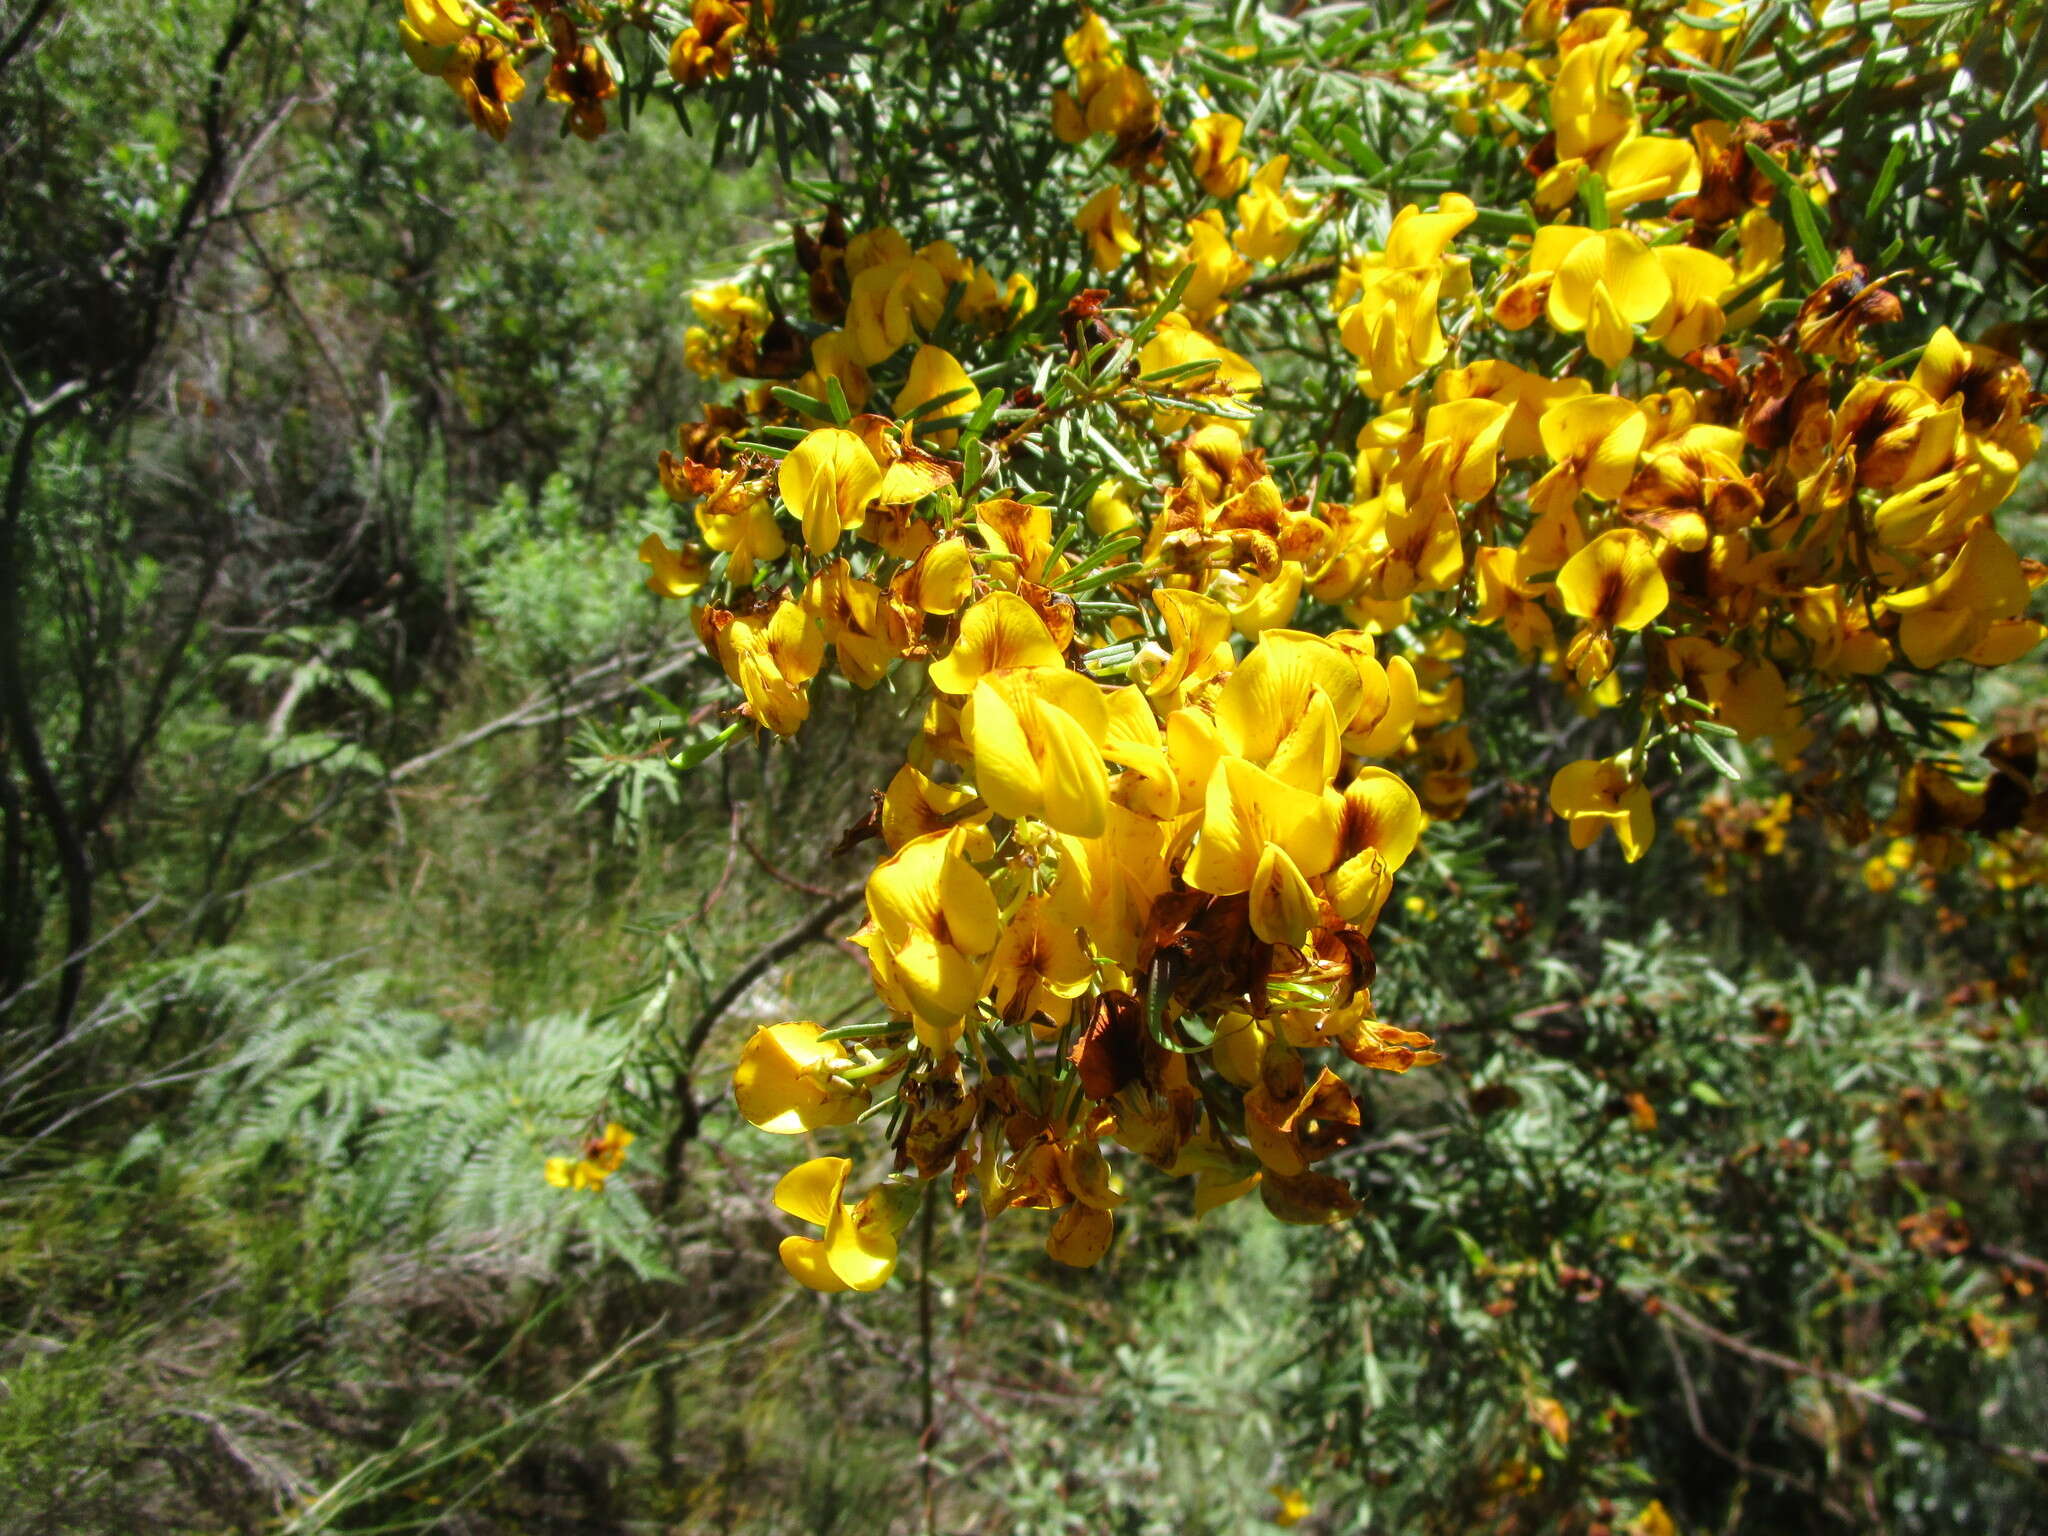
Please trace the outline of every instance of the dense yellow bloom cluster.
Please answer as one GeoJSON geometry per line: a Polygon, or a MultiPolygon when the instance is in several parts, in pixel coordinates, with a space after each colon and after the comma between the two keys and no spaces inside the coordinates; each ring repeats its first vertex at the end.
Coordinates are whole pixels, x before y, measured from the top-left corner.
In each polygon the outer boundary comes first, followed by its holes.
{"type": "MultiPolygon", "coordinates": [[[[1787,126],[1644,110],[1646,48],[1712,63],[1744,21],[1733,0],[1698,0],[1677,16],[1529,0],[1519,47],[1434,79],[1448,113],[1522,141],[1529,212],[1486,210],[1454,190],[1394,211],[1371,241],[1286,271],[1331,215],[1234,114],[1175,114],[1198,97],[1085,11],[1070,37],[1049,126],[1075,153],[1069,266],[1103,281],[1048,313],[1029,281],[885,225],[850,233],[836,210],[792,249],[811,321],[795,321],[758,278],[699,289],[684,352],[699,375],[762,385],[683,429],[660,474],[691,532],[642,545],[652,591],[691,602],[698,632],[737,692],[739,719],[784,738],[800,731],[828,665],[862,689],[911,666],[927,684],[922,722],[861,833],[882,843],[858,934],[886,1020],[836,1029],[782,1022],[746,1044],[734,1084],[741,1113],[766,1131],[798,1135],[886,1114],[898,1175],[853,1201],[844,1158],[814,1158],[785,1178],[776,1202],[824,1234],[788,1238],[783,1260],[807,1286],[866,1291],[886,1281],[915,1185],[942,1181],[959,1202],[1054,1212],[1047,1252],[1086,1265],[1107,1251],[1122,1196],[1105,1147],[1192,1180],[1198,1212],[1254,1191],[1282,1220],[1327,1222],[1355,1208],[1349,1186],[1316,1166],[1357,1138],[1362,1113],[1336,1062],[1396,1072],[1436,1060],[1429,1038],[1379,1021],[1372,1006],[1374,922],[1430,822],[1460,815],[1479,767],[1458,667],[1474,632],[1493,625],[1582,712],[1633,710],[1634,744],[1554,768],[1547,803],[1580,849],[1611,833],[1630,862],[1655,839],[1654,753],[1733,740],[1769,749],[1793,786],[1767,803],[1714,802],[1681,826],[1724,888],[1734,859],[1777,851],[1793,814],[1822,808],[1853,836],[1873,765],[1899,783],[1891,829],[1913,856],[1872,861],[1874,887],[1968,831],[2039,838],[2048,816],[2030,747],[2015,735],[1996,779],[1976,788],[1891,740],[1817,726],[1889,677],[2012,663],[2048,634],[2028,608],[2047,571],[2017,555],[1997,516],[2041,442],[2028,374],[2003,350],[1938,329],[1924,350],[1882,363],[1870,335],[1903,317],[1891,276],[1807,249],[1812,291],[1782,300],[1787,238],[1771,207],[1810,194],[1787,126]],[[1347,483],[1290,487],[1255,439],[1267,369],[1226,337],[1241,308],[1313,287],[1357,380],[1347,483]],[[1068,496],[1026,489],[1022,456],[1055,458],[1068,496]]],[[[406,45],[502,133],[506,12],[407,0],[406,45]]],[[[698,0],[668,56],[675,81],[694,88],[773,52],[772,7],[698,0]]],[[[572,126],[604,123],[590,79],[569,73],[572,126]]],[[[2016,882],[2039,860],[2015,840],[2005,857],[2016,882]]]]}

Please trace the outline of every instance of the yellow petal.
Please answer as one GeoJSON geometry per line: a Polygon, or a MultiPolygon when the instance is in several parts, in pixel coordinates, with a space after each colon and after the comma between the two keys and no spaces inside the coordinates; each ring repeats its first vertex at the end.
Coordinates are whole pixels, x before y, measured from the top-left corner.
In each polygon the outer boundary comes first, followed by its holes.
{"type": "Polygon", "coordinates": [[[838,1157],[819,1157],[801,1163],[784,1174],[773,1192],[773,1203],[785,1213],[820,1227],[827,1226],[838,1210],[841,1194],[851,1169],[850,1160],[838,1157]]]}
{"type": "Polygon", "coordinates": [[[785,1268],[792,1277],[811,1290],[828,1293],[841,1292],[850,1288],[835,1274],[828,1263],[825,1243],[817,1238],[792,1234],[782,1239],[778,1251],[785,1268]]]}
{"type": "Polygon", "coordinates": [[[931,664],[930,675],[933,686],[948,694],[971,694],[977,681],[987,673],[1020,668],[1063,668],[1064,657],[1041,616],[1022,598],[1010,592],[994,592],[968,609],[962,620],[960,635],[950,653],[931,664]]]}

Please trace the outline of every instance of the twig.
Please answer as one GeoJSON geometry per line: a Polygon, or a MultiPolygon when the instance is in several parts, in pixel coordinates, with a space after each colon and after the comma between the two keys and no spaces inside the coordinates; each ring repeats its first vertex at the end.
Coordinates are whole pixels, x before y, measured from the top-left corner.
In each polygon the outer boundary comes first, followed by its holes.
{"type": "Polygon", "coordinates": [[[1737,1338],[1717,1329],[1667,1297],[1652,1296],[1661,1316],[1666,1316],[1691,1335],[1750,1360],[1787,1373],[1815,1378],[1930,1433],[1983,1452],[2048,1470],[2048,1451],[1989,1440],[1968,1427],[1939,1419],[1922,1409],[1825,1367],[1809,1364],[1737,1338]]]}
{"type": "MultiPolygon", "coordinates": [[[[700,654],[700,648],[693,640],[648,672],[605,691],[546,711],[546,706],[560,695],[536,695],[505,715],[394,767],[386,778],[389,783],[402,782],[444,758],[511,731],[554,724],[571,719],[624,698],[679,671],[700,654]]],[[[635,657],[604,664],[571,678],[568,687],[574,688],[646,658],[635,657]]]]}
{"type": "Polygon", "coordinates": [[[1808,1483],[1792,1474],[1753,1462],[1739,1453],[1723,1445],[1706,1427],[1690,1371],[1667,1317],[1659,1316],[1658,1321],[1660,1334],[1677,1374],[1688,1420],[1697,1439],[1711,1451],[1748,1476],[1762,1477],[1812,1496],[1814,1490],[1808,1483]]]}
{"type": "Polygon", "coordinates": [[[855,887],[819,904],[800,921],[758,949],[701,1008],[679,1047],[672,1089],[679,1119],[664,1150],[663,1203],[672,1204],[681,1187],[683,1149],[695,1138],[701,1119],[691,1080],[695,1062],[714,1027],[756,981],[780,961],[824,937],[829,926],[864,897],[864,887],[855,887]]]}
{"type": "Polygon", "coordinates": [[[933,1378],[933,1326],[931,1272],[935,1207],[937,1203],[932,1191],[927,1188],[920,1218],[919,1309],[921,1414],[918,1455],[926,1536],[937,1536],[933,1462],[932,1453],[936,1430],[933,1378]]]}

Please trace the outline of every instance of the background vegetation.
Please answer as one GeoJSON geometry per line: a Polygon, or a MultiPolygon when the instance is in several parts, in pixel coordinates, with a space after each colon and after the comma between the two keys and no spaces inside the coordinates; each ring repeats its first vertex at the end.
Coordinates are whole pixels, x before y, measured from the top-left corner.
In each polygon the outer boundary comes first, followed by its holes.
{"type": "MultiPolygon", "coordinates": [[[[1971,866],[1872,891],[1855,850],[1812,821],[1770,838],[1671,837],[1625,871],[1612,847],[1573,857],[1529,786],[1483,765],[1472,814],[1434,833],[1380,930],[1382,1013],[1430,1029],[1445,1065],[1375,1086],[1369,1137],[1340,1161],[1368,1208],[1338,1231],[1284,1229],[1234,1207],[1198,1225],[1178,1194],[1137,1182],[1122,1240],[1101,1269],[1055,1272],[1034,1236],[942,1217],[900,1280],[872,1299],[794,1291],[773,1256],[783,1150],[737,1124],[723,1089],[741,1032],[755,1022],[840,1016],[863,998],[862,969],[834,942],[863,870],[833,858],[839,832],[864,812],[908,701],[826,688],[801,754],[762,743],[678,780],[661,765],[677,715],[702,722],[718,676],[639,585],[633,551],[658,508],[652,458],[704,401],[681,364],[692,281],[735,267],[814,208],[821,161],[714,101],[590,145],[558,140],[546,113],[494,146],[396,52],[391,7],[286,0],[16,1],[0,16],[0,354],[7,360],[4,575],[0,575],[0,1530],[38,1531],[2048,1531],[2048,1051],[2038,970],[2048,903],[1971,866]],[[589,1199],[549,1188],[539,1171],[592,1125],[620,1118],[638,1133],[625,1175],[589,1199]]],[[[2041,85],[2039,12],[1921,5],[2006,116],[1950,120],[1916,64],[1779,104],[1802,63],[1738,85],[1761,108],[1844,129],[1833,163],[1844,236],[1959,274],[1970,317],[1915,313],[1917,330],[2005,326],[2040,381],[2040,184],[2024,166],[2016,208],[1972,223],[1962,195],[2000,124],[2031,122],[2041,85]],[[1901,159],[1858,105],[1919,125],[1901,159]]],[[[996,216],[974,121],[1013,136],[1030,176],[1064,7],[869,7],[951,28],[925,106],[962,131],[940,143],[900,99],[859,127],[941,159],[966,188],[940,207],[871,185],[867,211],[942,232],[996,216]],[[994,38],[1007,96],[965,105],[994,38]]],[[[1431,169],[1385,152],[1413,129],[1369,69],[1398,58],[1417,17],[1344,7],[1367,21],[1302,35],[1278,11],[1263,23],[1280,44],[1351,49],[1380,171],[1338,187],[1362,221],[1431,169]]],[[[1539,763],[1559,745],[1519,708],[1529,682],[1509,656],[1473,663],[1482,765],[1539,763]]],[[[2015,727],[2039,718],[2040,673],[1980,703],[2015,727]]],[[[2016,504],[2027,553],[2043,552],[2038,482],[2016,504]]],[[[1283,121],[1353,104],[1273,92],[1283,121]]]]}

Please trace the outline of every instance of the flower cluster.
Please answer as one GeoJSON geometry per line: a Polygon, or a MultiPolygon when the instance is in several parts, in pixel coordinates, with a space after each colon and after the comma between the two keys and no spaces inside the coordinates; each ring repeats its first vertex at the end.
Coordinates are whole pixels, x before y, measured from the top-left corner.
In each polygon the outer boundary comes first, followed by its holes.
{"type": "MultiPolygon", "coordinates": [[[[1400,1072],[1436,1059],[1427,1036],[1380,1021],[1372,1005],[1374,922],[1430,823],[1462,815],[1481,767],[1460,666],[1482,635],[1593,724],[1598,754],[1540,765],[1572,845],[1643,857],[1685,769],[1770,754],[1786,781],[1765,800],[1712,800],[1679,825],[1724,890],[1738,861],[1776,853],[1801,814],[1867,838],[1871,787],[1895,786],[1889,829],[1911,853],[1872,861],[1872,885],[2001,833],[2018,881],[2047,814],[2031,749],[2015,735],[1975,786],[1891,720],[1923,678],[2010,665],[2048,634],[2029,606],[2047,571],[2017,554],[1999,517],[2039,445],[2040,399],[2010,347],[1937,328],[1925,346],[1885,361],[1876,338],[1903,319],[1909,282],[1821,242],[1815,166],[1790,124],[1711,115],[1658,81],[1742,46],[1743,7],[1712,0],[1660,15],[1530,0],[1518,44],[1455,72],[1415,60],[1452,119],[1485,125],[1524,155],[1523,207],[1491,210],[1452,190],[1361,225],[1295,173],[1290,154],[1083,11],[1049,107],[1052,139],[1071,147],[1065,266],[1002,279],[950,241],[848,226],[836,209],[742,279],[698,290],[684,354],[701,377],[748,387],[681,429],[659,477],[687,522],[641,546],[653,592],[684,601],[739,701],[726,732],[799,733],[821,677],[868,689],[899,673],[924,688],[922,721],[856,837],[880,842],[859,933],[884,1020],[829,1029],[802,1020],[765,1027],[744,1047],[734,1086],[742,1114],[768,1132],[803,1135],[884,1116],[897,1172],[857,1200],[844,1158],[814,1158],[784,1179],[777,1204],[823,1231],[784,1243],[790,1273],[821,1290],[883,1284],[917,1187],[938,1182],[963,1204],[1054,1212],[1046,1251],[1068,1264],[1098,1260],[1115,1231],[1117,1149],[1191,1181],[1198,1212],[1253,1191],[1282,1220],[1327,1222],[1354,1208],[1350,1186],[1317,1166],[1356,1140],[1362,1112],[1341,1065],[1400,1072]],[[1255,339],[1267,304],[1303,306],[1310,291],[1345,396],[1314,452],[1271,463],[1260,429],[1299,377],[1255,339]]],[[[775,50],[771,7],[699,0],[668,55],[680,87],[719,79],[775,50]]],[[[518,15],[408,0],[407,45],[472,99],[481,61],[518,15]]]]}

